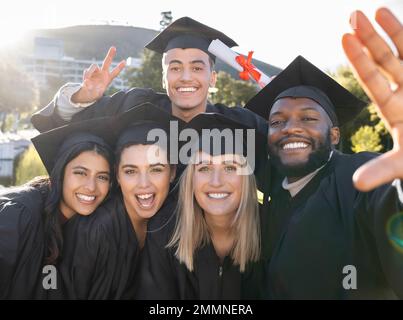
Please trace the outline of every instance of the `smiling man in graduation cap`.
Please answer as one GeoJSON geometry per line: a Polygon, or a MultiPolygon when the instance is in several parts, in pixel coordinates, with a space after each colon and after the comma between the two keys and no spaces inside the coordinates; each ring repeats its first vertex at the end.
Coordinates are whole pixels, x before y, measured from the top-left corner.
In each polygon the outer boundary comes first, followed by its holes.
{"type": "Polygon", "coordinates": [[[167,93],[158,93],[148,88],[133,88],[127,91],[121,91],[110,97],[102,97],[105,91],[112,81],[121,71],[124,67],[124,61],[120,62],[112,71],[109,70],[116,51],[115,47],[110,49],[101,68],[93,65],[84,72],[82,84],[67,84],[61,88],[49,105],[34,115],[31,120],[35,127],[40,131],[48,130],[69,121],[80,121],[85,119],[121,113],[141,103],[149,102],[171,112],[175,116],[187,122],[199,113],[206,112],[220,113],[237,120],[241,119],[248,125],[265,134],[267,133],[267,123],[254,113],[242,108],[229,108],[220,104],[210,104],[207,100],[210,87],[214,87],[216,80],[216,74],[214,70],[215,56],[208,52],[208,47],[212,40],[219,39],[231,48],[237,43],[221,32],[188,17],[182,17],[172,23],[144,47],[163,55],[162,61],[163,69],[162,81],[167,93]]]}
{"type": "Polygon", "coordinates": [[[355,117],[365,104],[312,64],[299,55],[286,69],[247,103],[246,107],[269,120],[269,152],[275,172],[270,195],[266,195],[264,235],[262,242],[266,242],[267,297],[277,299],[309,299],[394,298],[403,294],[402,279],[403,256],[393,249],[387,234],[386,226],[402,208],[397,191],[392,185],[384,185],[367,194],[354,189],[352,177],[356,169],[377,155],[369,152],[350,155],[340,153],[336,149],[340,136],[340,127],[355,117]]]}

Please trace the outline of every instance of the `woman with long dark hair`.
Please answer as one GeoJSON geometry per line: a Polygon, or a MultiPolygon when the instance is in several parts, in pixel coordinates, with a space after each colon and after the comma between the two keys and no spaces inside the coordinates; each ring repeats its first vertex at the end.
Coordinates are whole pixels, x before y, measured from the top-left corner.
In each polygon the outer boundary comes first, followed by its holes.
{"type": "Polygon", "coordinates": [[[170,188],[175,177],[176,166],[169,163],[169,146],[159,142],[155,143],[149,134],[153,132],[162,133],[165,137],[169,137],[170,121],[181,121],[159,108],[151,104],[142,104],[115,118],[115,133],[118,137],[115,146],[116,172],[117,188],[111,198],[96,210],[93,215],[81,220],[79,228],[73,229],[65,235],[67,253],[70,258],[60,264],[59,269],[63,289],[53,293],[55,298],[82,299],[124,299],[133,298],[138,284],[136,277],[137,267],[141,258],[141,252],[149,234],[154,232],[171,221],[175,221],[173,214],[176,203],[175,190],[170,194],[170,188]]]}
{"type": "Polygon", "coordinates": [[[112,178],[111,173],[113,166],[113,155],[109,144],[105,140],[110,139],[110,134],[105,134],[110,123],[109,119],[96,119],[55,129],[34,138],[33,142],[49,173],[49,178],[36,178],[21,187],[10,190],[1,196],[0,201],[0,299],[45,299],[48,294],[48,287],[44,280],[49,266],[57,267],[64,256],[65,241],[64,236],[64,230],[74,223],[78,216],[89,216],[107,198],[111,185],[112,178]]]}

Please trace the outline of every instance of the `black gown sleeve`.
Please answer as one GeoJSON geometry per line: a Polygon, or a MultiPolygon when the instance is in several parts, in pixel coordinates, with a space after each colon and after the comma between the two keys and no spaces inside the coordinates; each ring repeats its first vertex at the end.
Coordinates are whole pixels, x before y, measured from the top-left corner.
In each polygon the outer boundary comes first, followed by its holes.
{"type": "Polygon", "coordinates": [[[403,225],[403,204],[399,199],[397,189],[391,184],[377,188],[372,192],[365,195],[365,206],[367,214],[361,213],[361,219],[373,236],[376,250],[384,276],[388,284],[399,298],[403,300],[403,239],[402,235],[403,225]]]}
{"type": "MultiPolygon", "coordinates": [[[[67,298],[72,299],[109,299],[109,289],[111,286],[112,276],[111,271],[108,267],[108,259],[110,252],[110,244],[106,236],[105,231],[102,226],[95,226],[93,227],[86,226],[78,227],[76,234],[77,240],[73,249],[64,253],[64,258],[59,268],[63,279],[63,284],[66,290],[67,298]]],[[[65,241],[71,241],[67,237],[65,241]]]]}
{"type": "Polygon", "coordinates": [[[58,127],[68,124],[69,123],[60,117],[57,111],[56,102],[56,98],[54,98],[49,104],[40,110],[35,113],[31,116],[31,122],[35,129],[37,129],[40,133],[45,132],[58,127]]]}
{"type": "Polygon", "coordinates": [[[101,206],[89,216],[76,216],[75,221],[67,222],[71,225],[65,226],[64,233],[65,244],[63,250],[63,260],[58,264],[62,280],[62,298],[73,299],[125,299],[133,297],[133,284],[139,258],[138,244],[133,227],[118,198],[114,198],[101,206]]]}
{"type": "Polygon", "coordinates": [[[41,275],[44,253],[44,244],[43,231],[41,219],[41,199],[35,199],[35,196],[40,197],[39,193],[35,195],[30,195],[21,201],[1,198],[0,205],[0,299],[36,299],[41,298],[41,275]]]}
{"type": "Polygon", "coordinates": [[[145,300],[167,300],[180,299],[178,281],[178,277],[181,272],[178,269],[179,263],[174,255],[174,248],[165,248],[168,242],[174,225],[174,218],[173,221],[163,229],[148,234],[146,240],[143,250],[138,275],[138,287],[136,295],[136,299],[145,300]]]}
{"type": "MultiPolygon", "coordinates": [[[[137,105],[147,102],[159,103],[166,100],[166,95],[156,93],[151,89],[133,88],[125,91],[120,91],[111,96],[105,96],[101,98],[93,104],[85,108],[73,116],[71,122],[86,120],[99,117],[109,116],[124,112],[137,105]]],[[[58,115],[56,103],[56,98],[54,98],[48,105],[36,113],[31,118],[31,122],[38,131],[43,132],[67,124],[68,122],[64,120],[58,115]]]]}

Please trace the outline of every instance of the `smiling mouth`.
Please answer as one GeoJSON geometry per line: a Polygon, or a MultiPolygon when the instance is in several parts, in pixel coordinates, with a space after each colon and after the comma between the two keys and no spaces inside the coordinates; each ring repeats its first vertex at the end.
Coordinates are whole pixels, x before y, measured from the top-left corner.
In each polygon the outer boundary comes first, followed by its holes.
{"type": "Polygon", "coordinates": [[[290,142],[282,145],[281,148],[283,150],[297,150],[306,149],[311,145],[305,142],[290,142]]]}
{"type": "Polygon", "coordinates": [[[135,195],[137,201],[140,207],[144,209],[149,209],[153,206],[155,198],[155,193],[148,193],[144,194],[139,194],[135,195]]]}
{"type": "Polygon", "coordinates": [[[180,87],[176,89],[178,92],[183,93],[192,93],[197,91],[199,89],[195,87],[180,87]]]}
{"type": "Polygon", "coordinates": [[[225,199],[229,197],[230,195],[230,193],[224,192],[222,193],[207,193],[207,196],[212,199],[219,200],[225,199]]]}
{"type": "Polygon", "coordinates": [[[79,202],[83,203],[84,204],[93,204],[95,202],[96,196],[91,196],[79,193],[76,193],[76,197],[78,198],[79,202]]]}

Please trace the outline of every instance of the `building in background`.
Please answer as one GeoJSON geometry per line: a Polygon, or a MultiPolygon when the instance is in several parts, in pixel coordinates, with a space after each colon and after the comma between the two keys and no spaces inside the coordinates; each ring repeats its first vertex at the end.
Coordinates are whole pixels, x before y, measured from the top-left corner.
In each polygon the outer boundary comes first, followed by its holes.
{"type": "MultiPolygon", "coordinates": [[[[64,55],[64,45],[61,39],[37,37],[34,40],[34,48],[32,54],[23,56],[21,58],[22,65],[25,71],[33,77],[37,82],[40,88],[44,88],[47,86],[49,77],[63,79],[64,82],[72,82],[81,83],[82,79],[83,71],[92,64],[102,65],[102,61],[89,58],[85,60],[77,59],[70,57],[64,55]]],[[[116,77],[112,83],[112,86],[119,90],[126,89],[127,87],[125,81],[120,77],[116,77]]],[[[131,67],[139,67],[141,63],[141,59],[131,57],[127,59],[127,65],[131,67]]],[[[112,63],[112,68],[116,66],[116,62],[112,63]]]]}

